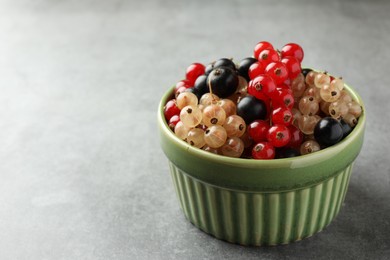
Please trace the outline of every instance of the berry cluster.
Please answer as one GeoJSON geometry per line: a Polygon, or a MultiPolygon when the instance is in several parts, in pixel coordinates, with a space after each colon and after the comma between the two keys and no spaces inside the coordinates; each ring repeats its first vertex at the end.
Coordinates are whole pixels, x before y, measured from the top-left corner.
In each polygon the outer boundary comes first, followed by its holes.
{"type": "Polygon", "coordinates": [[[279,52],[268,42],[258,42],[254,49],[254,56],[243,59],[236,65],[231,59],[222,58],[205,66],[199,63],[193,63],[186,69],[186,78],[176,84],[173,98],[167,102],[164,108],[164,115],[170,127],[177,136],[191,145],[213,153],[227,156],[260,159],[286,158],[311,153],[337,143],[351,132],[362,112],[361,106],[354,100],[344,88],[344,81],[340,78],[335,78],[325,73],[300,68],[305,53],[298,44],[292,43],[286,44],[279,52]]]}

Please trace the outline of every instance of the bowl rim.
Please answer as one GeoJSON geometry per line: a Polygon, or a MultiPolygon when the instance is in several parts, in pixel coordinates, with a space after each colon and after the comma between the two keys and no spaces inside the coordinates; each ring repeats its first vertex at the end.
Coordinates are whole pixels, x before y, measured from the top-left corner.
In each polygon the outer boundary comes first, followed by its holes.
{"type": "Polygon", "coordinates": [[[290,158],[284,158],[268,160],[260,160],[244,158],[236,158],[214,154],[192,146],[183,140],[177,137],[167,124],[163,111],[166,102],[170,100],[173,92],[174,86],[164,93],[164,94],[160,101],[158,108],[158,122],[162,131],[168,136],[175,145],[177,145],[198,157],[213,161],[215,163],[223,163],[221,164],[250,168],[259,168],[257,167],[267,168],[280,167],[284,165],[288,166],[294,164],[298,165],[302,163],[305,164],[309,161],[314,161],[321,157],[328,157],[333,154],[337,150],[342,149],[356,139],[356,138],[364,129],[366,118],[366,110],[363,102],[359,94],[351,87],[345,83],[344,88],[350,93],[354,100],[360,104],[362,108],[362,113],[358,120],[358,124],[354,127],[352,131],[348,136],[338,143],[334,145],[313,153],[290,158]]]}

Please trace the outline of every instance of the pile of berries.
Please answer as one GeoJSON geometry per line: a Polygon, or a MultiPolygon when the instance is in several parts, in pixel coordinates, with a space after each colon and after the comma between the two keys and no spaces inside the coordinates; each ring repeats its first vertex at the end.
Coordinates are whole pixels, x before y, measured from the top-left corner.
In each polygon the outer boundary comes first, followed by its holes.
{"type": "Polygon", "coordinates": [[[345,90],[342,78],[334,78],[326,73],[300,68],[305,53],[298,44],[292,43],[287,44],[278,52],[269,42],[261,41],[254,47],[254,56],[246,58],[235,64],[232,59],[222,58],[205,66],[199,63],[193,63],[186,69],[186,78],[178,82],[174,89],[174,97],[165,104],[164,114],[169,126],[179,138],[198,148],[217,154],[234,157],[261,159],[287,158],[314,152],[337,143],[351,132],[362,112],[360,104],[353,100],[349,93],[345,90]]]}

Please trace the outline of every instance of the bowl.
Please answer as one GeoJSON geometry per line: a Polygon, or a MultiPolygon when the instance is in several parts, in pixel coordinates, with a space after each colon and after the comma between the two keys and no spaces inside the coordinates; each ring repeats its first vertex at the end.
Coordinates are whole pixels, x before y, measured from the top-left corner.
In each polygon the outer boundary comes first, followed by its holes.
{"type": "Polygon", "coordinates": [[[345,88],[351,95],[363,108],[363,112],[352,132],[343,140],[337,144],[314,153],[292,158],[269,160],[261,160],[234,158],[214,154],[191,146],[177,137],[168,126],[164,117],[163,108],[167,101],[172,98],[173,88],[167,91],[162,98],[158,108],[158,124],[161,146],[167,158],[173,183],[182,210],[186,218],[197,227],[207,233],[219,239],[238,244],[250,246],[272,245],[285,244],[308,237],[324,229],[338,214],[345,198],[351,175],[353,163],[362,148],[365,126],[365,110],[360,96],[349,86],[345,84],[345,88]]]}

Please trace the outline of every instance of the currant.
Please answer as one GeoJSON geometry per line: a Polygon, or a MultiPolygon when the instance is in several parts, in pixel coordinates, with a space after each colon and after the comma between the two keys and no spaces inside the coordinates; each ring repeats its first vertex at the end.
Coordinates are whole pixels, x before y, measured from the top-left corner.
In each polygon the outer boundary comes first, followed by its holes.
{"type": "Polygon", "coordinates": [[[288,144],[291,138],[289,129],[284,125],[276,124],[272,126],[271,126],[269,130],[268,129],[267,138],[268,142],[269,142],[275,147],[280,147],[284,146],[288,144]]]}
{"type": "Polygon", "coordinates": [[[207,93],[203,95],[202,96],[199,101],[199,104],[206,106],[213,104],[215,104],[220,100],[219,97],[214,94],[208,93],[207,93]]]}
{"type": "Polygon", "coordinates": [[[248,93],[254,96],[258,99],[262,100],[266,100],[271,97],[275,96],[277,94],[276,89],[276,85],[274,81],[270,76],[266,75],[261,75],[251,80],[248,85],[248,93]]]}
{"type": "Polygon", "coordinates": [[[179,115],[180,113],[180,109],[177,107],[176,100],[174,99],[170,100],[169,100],[164,107],[164,115],[166,120],[168,121],[175,115],[179,115]]]}
{"type": "Polygon", "coordinates": [[[185,140],[187,138],[188,134],[188,133],[191,129],[190,127],[186,127],[183,123],[184,122],[179,121],[176,125],[174,129],[174,131],[175,135],[179,137],[180,139],[185,140]]]}
{"type": "Polygon", "coordinates": [[[281,57],[283,58],[292,56],[293,57],[294,57],[301,63],[304,57],[304,53],[302,47],[299,45],[295,43],[288,43],[282,47],[281,53],[281,57]]]}
{"type": "Polygon", "coordinates": [[[241,99],[237,105],[237,115],[241,116],[245,121],[247,125],[248,124],[257,119],[265,119],[267,114],[267,111],[265,102],[261,100],[256,99],[254,96],[249,95],[241,99]]]}
{"type": "Polygon", "coordinates": [[[262,74],[264,74],[265,70],[265,65],[260,62],[254,62],[250,67],[248,71],[249,80],[254,78],[262,74]]]}
{"type": "Polygon", "coordinates": [[[303,115],[299,118],[298,123],[299,128],[304,134],[309,135],[314,133],[314,129],[317,123],[320,119],[320,117],[319,116],[315,116],[303,115]]]}
{"type": "Polygon", "coordinates": [[[186,138],[187,142],[188,143],[192,146],[199,148],[203,147],[205,144],[204,136],[204,132],[202,129],[198,128],[193,128],[188,132],[187,139],[186,138]]]}
{"type": "Polygon", "coordinates": [[[207,145],[212,148],[218,148],[225,144],[225,143],[227,139],[227,134],[226,129],[219,125],[213,125],[206,129],[206,131],[204,133],[204,140],[207,145]]]}
{"type": "Polygon", "coordinates": [[[205,67],[203,64],[199,63],[193,63],[187,68],[186,73],[186,78],[188,81],[190,86],[193,86],[197,78],[201,75],[205,73],[205,67]]]}
{"type": "Polygon", "coordinates": [[[266,49],[261,52],[260,53],[258,57],[259,62],[263,64],[264,68],[265,67],[272,62],[278,62],[280,58],[279,59],[279,55],[277,51],[273,49],[266,49]]]}
{"type": "Polygon", "coordinates": [[[344,86],[344,80],[343,82],[342,78],[335,78],[330,82],[330,86],[331,85],[339,89],[340,91],[343,90],[344,86]]]}
{"type": "Polygon", "coordinates": [[[233,94],[237,90],[238,84],[238,77],[235,71],[228,67],[216,67],[208,76],[208,80],[207,78],[208,85],[211,89],[212,93],[213,93],[222,98],[225,98],[233,94]]]}
{"type": "Polygon", "coordinates": [[[226,132],[229,137],[240,137],[245,133],[246,127],[245,121],[239,116],[237,115],[232,115],[228,117],[227,117],[223,126],[225,128],[226,132]]]}
{"type": "Polygon", "coordinates": [[[254,57],[257,58],[258,58],[258,57],[263,50],[268,49],[274,49],[274,48],[271,43],[270,43],[266,41],[262,41],[258,43],[257,44],[254,49],[254,57]]]}
{"type": "Polygon", "coordinates": [[[361,115],[362,111],[362,106],[361,108],[360,104],[355,101],[353,101],[348,103],[348,109],[349,107],[348,113],[353,115],[357,118],[361,115]]]}
{"type": "Polygon", "coordinates": [[[341,140],[343,136],[343,132],[342,127],[338,120],[335,119],[331,117],[325,117],[318,121],[318,122],[315,127],[314,132],[314,136],[316,141],[321,145],[325,147],[333,145],[337,143],[341,140]]]}
{"type": "Polygon", "coordinates": [[[171,129],[173,132],[176,125],[180,120],[180,119],[179,115],[175,115],[171,117],[168,123],[168,125],[171,129]]]}
{"type": "Polygon", "coordinates": [[[293,148],[289,147],[281,147],[283,148],[279,148],[275,149],[275,158],[280,159],[284,158],[288,158],[295,157],[300,155],[300,152],[297,150],[293,148]]]}
{"type": "Polygon", "coordinates": [[[242,140],[240,138],[236,137],[229,137],[225,143],[221,148],[221,153],[226,156],[238,158],[241,156],[244,150],[244,144],[242,140]]]}
{"type": "Polygon", "coordinates": [[[223,125],[225,121],[226,117],[226,114],[224,109],[220,106],[214,104],[210,104],[212,105],[207,106],[203,109],[202,116],[202,123],[207,126],[216,125],[223,125]]]}
{"type": "Polygon", "coordinates": [[[315,87],[320,88],[322,88],[324,85],[329,84],[330,84],[330,76],[325,73],[317,73],[314,79],[314,83],[315,87]]]}
{"type": "Polygon", "coordinates": [[[256,143],[264,141],[267,141],[267,136],[270,126],[269,122],[262,120],[256,120],[254,121],[248,125],[248,133],[249,135],[253,140],[256,143]]]}
{"type": "Polygon", "coordinates": [[[243,77],[248,81],[250,80],[250,76],[249,72],[251,65],[257,62],[258,62],[258,60],[254,58],[250,57],[247,57],[240,61],[238,68],[238,71],[239,75],[243,77]]]}
{"type": "Polygon", "coordinates": [[[274,81],[276,85],[282,84],[288,77],[288,72],[286,66],[282,62],[276,61],[277,62],[272,62],[268,64],[265,70],[265,74],[269,75],[274,81]]]}
{"type": "Polygon", "coordinates": [[[197,106],[198,102],[198,99],[196,95],[192,93],[188,92],[184,92],[180,94],[179,94],[176,100],[177,107],[180,109],[184,108],[186,106],[197,106]]]}
{"type": "Polygon", "coordinates": [[[329,112],[328,114],[332,117],[336,119],[338,119],[341,117],[343,117],[348,113],[349,109],[347,104],[346,103],[339,100],[331,103],[330,102],[329,108],[329,112]]]}
{"type": "Polygon", "coordinates": [[[294,79],[300,74],[301,74],[301,66],[300,62],[294,57],[290,56],[282,59],[281,62],[285,64],[286,68],[287,68],[288,74],[289,79],[293,80],[294,79]]]}
{"type": "Polygon", "coordinates": [[[319,104],[317,100],[312,96],[305,96],[301,98],[299,102],[299,108],[300,112],[304,115],[309,115],[311,116],[317,114],[317,113],[319,110],[319,104]]]}
{"type": "Polygon", "coordinates": [[[180,121],[183,122],[184,125],[188,127],[194,127],[198,125],[202,120],[202,113],[200,109],[196,106],[187,106],[183,108],[180,113],[180,121]]]}
{"type": "Polygon", "coordinates": [[[253,159],[274,159],[275,157],[275,149],[273,145],[271,143],[267,142],[260,142],[256,144],[255,144],[252,150],[252,155],[253,159]]]}
{"type": "Polygon", "coordinates": [[[300,148],[300,153],[303,155],[312,153],[320,150],[320,145],[314,140],[308,140],[303,143],[302,144],[300,148]]]}
{"type": "Polygon", "coordinates": [[[293,120],[293,115],[290,109],[282,107],[278,107],[272,111],[271,120],[273,124],[282,124],[287,126],[291,124],[293,120]]]}
{"type": "Polygon", "coordinates": [[[341,91],[336,87],[334,85],[332,86],[329,84],[325,84],[320,90],[320,95],[323,100],[327,102],[333,102],[339,99],[341,91]]]}
{"type": "Polygon", "coordinates": [[[236,114],[236,105],[232,100],[228,99],[224,99],[217,101],[217,105],[223,108],[225,112],[227,118],[228,117],[236,114]]]}
{"type": "Polygon", "coordinates": [[[222,67],[226,67],[232,69],[234,71],[236,71],[236,66],[232,59],[226,58],[222,58],[218,60],[214,63],[213,67],[214,69],[222,67]]]}

